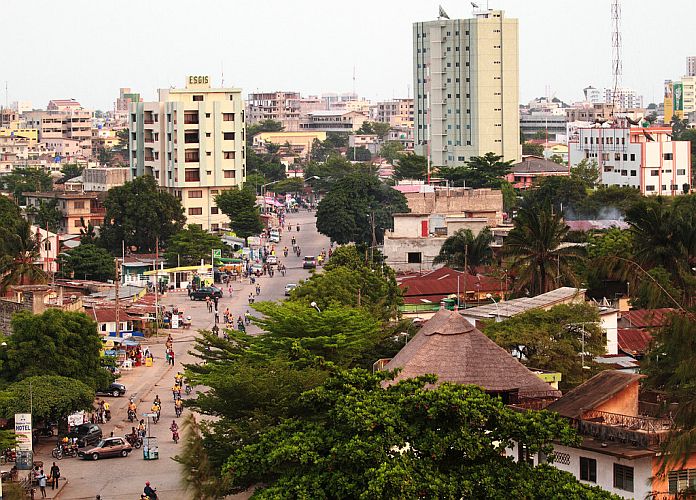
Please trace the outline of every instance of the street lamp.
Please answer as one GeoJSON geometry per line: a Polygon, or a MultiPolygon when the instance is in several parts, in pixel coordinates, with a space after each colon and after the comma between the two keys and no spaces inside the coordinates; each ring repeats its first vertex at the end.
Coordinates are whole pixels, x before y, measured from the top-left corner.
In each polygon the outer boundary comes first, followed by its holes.
{"type": "Polygon", "coordinates": [[[489,299],[492,300],[496,307],[496,322],[500,322],[500,318],[499,309],[498,303],[492,295],[492,294],[489,293],[485,296],[489,299]]]}
{"type": "Polygon", "coordinates": [[[310,304],[310,306],[314,308],[320,313],[321,313],[321,311],[316,302],[314,301],[313,300],[310,304]]]}

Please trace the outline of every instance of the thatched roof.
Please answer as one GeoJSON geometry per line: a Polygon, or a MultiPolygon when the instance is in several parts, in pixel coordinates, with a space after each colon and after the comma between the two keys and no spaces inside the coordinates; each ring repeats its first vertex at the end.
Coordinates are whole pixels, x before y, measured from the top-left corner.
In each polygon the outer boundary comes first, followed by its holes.
{"type": "Polygon", "coordinates": [[[638,381],[645,376],[616,370],[604,370],[579,386],[571,390],[547,407],[546,410],[557,412],[563,417],[578,419],[584,410],[593,410],[610,399],[633,383],[638,381]]]}
{"type": "Polygon", "coordinates": [[[434,374],[438,376],[438,382],[448,382],[477,385],[488,391],[501,392],[518,390],[521,396],[542,393],[547,393],[553,389],[523,365],[508,352],[496,344],[456,312],[443,309],[437,312],[384,368],[388,370],[400,368],[401,370],[393,382],[426,374],[434,374]]]}

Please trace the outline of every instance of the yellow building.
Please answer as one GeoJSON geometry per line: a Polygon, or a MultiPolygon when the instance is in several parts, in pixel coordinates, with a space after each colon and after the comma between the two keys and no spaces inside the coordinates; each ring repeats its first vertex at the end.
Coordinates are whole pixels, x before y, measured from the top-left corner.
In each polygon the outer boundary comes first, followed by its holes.
{"type": "Polygon", "coordinates": [[[130,134],[130,165],[133,176],[152,175],[162,187],[166,188],[181,200],[189,224],[196,224],[207,230],[216,230],[228,226],[229,218],[220,212],[214,201],[215,196],[225,190],[241,185],[245,179],[245,112],[240,88],[211,88],[209,76],[188,76],[185,89],[160,89],[158,102],[132,102],[130,106],[129,130],[130,134]]]}
{"type": "Polygon", "coordinates": [[[258,151],[264,151],[266,143],[271,143],[283,147],[290,145],[290,151],[283,151],[286,153],[291,153],[296,154],[303,158],[307,157],[311,152],[312,145],[314,140],[322,141],[326,140],[327,132],[286,132],[264,132],[257,134],[253,137],[253,148],[258,151]]]}

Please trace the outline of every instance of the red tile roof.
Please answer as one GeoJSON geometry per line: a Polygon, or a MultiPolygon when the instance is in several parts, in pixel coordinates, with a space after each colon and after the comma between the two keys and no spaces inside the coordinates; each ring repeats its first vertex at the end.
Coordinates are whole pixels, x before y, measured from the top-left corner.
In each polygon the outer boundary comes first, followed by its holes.
{"type": "Polygon", "coordinates": [[[621,323],[634,328],[656,328],[666,325],[668,321],[668,315],[676,311],[672,308],[660,308],[658,309],[645,309],[633,310],[623,314],[621,318],[621,323]]]}
{"type": "Polygon", "coordinates": [[[617,333],[619,349],[623,352],[632,356],[643,355],[646,351],[652,339],[652,335],[649,331],[641,329],[619,328],[617,333]]]}

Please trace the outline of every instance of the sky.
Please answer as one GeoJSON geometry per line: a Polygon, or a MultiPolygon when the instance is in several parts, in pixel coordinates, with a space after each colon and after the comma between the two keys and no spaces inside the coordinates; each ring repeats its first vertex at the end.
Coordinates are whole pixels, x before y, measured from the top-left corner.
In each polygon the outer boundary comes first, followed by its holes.
{"type": "MultiPolygon", "coordinates": [[[[0,53],[0,101],[30,100],[35,108],[44,108],[51,98],[74,98],[91,109],[112,109],[120,87],[130,87],[148,100],[156,100],[156,88],[183,87],[186,75],[210,75],[214,83],[241,88],[244,95],[256,91],[295,90],[305,95],[352,91],[354,70],[356,93],[372,100],[407,96],[412,87],[412,22],[436,19],[440,3],[452,19],[472,17],[470,1],[438,0],[354,0],[346,3],[327,0],[188,0],[123,0],[107,2],[91,0],[49,0],[17,1],[2,1],[3,49],[0,53]]],[[[611,85],[611,0],[490,0],[487,7],[505,10],[507,17],[519,18],[520,100],[524,103],[547,92],[567,102],[581,100],[583,86],[605,87],[611,85]]],[[[623,86],[634,88],[645,96],[645,104],[661,100],[664,79],[678,79],[685,71],[685,57],[696,54],[696,39],[687,21],[696,18],[696,0],[672,0],[666,4],[645,0],[622,0],[623,86]]],[[[484,8],[487,0],[476,0],[484,8]]]]}

